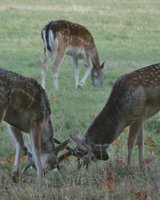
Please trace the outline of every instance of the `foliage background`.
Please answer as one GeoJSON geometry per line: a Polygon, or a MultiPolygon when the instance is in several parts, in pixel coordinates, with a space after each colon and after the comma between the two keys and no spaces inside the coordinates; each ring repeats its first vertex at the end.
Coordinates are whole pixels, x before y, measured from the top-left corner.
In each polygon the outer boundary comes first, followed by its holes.
{"type": "MultiPolygon", "coordinates": [[[[43,50],[40,33],[45,24],[54,19],[65,19],[82,24],[91,32],[95,40],[101,62],[107,58],[104,84],[101,89],[96,89],[92,86],[90,76],[82,90],[75,90],[74,75],[73,68],[70,61],[70,57],[66,56],[59,71],[59,76],[60,92],[54,92],[51,70],[52,60],[47,74],[46,91],[50,101],[52,112],[52,119],[55,132],[55,137],[61,140],[68,138],[70,133],[82,135],[91,122],[93,117],[98,114],[105,104],[110,93],[113,84],[120,75],[155,63],[159,63],[160,49],[160,28],[159,24],[160,14],[160,2],[157,0],[90,0],[86,1],[82,0],[58,0],[53,1],[49,0],[30,0],[26,1],[22,0],[8,0],[4,1],[0,1],[0,67],[8,69],[33,78],[41,84],[41,74],[43,59],[43,50]]],[[[133,160],[134,166],[131,171],[126,169],[127,145],[128,130],[121,134],[117,141],[113,143],[108,151],[111,159],[107,162],[99,162],[91,166],[87,172],[84,168],[78,172],[76,168],[77,164],[76,160],[72,158],[63,162],[66,166],[67,171],[62,173],[58,172],[50,172],[44,180],[40,182],[37,180],[35,172],[31,169],[29,173],[24,174],[20,174],[19,183],[10,183],[9,176],[13,162],[15,150],[15,145],[13,140],[9,136],[5,121],[0,128],[0,174],[1,178],[0,185],[0,191],[2,199],[92,199],[159,199],[160,191],[160,171],[159,167],[160,159],[160,148],[159,144],[160,138],[160,117],[158,113],[157,115],[145,123],[145,134],[147,137],[145,143],[146,168],[141,172],[138,168],[137,148],[134,149],[133,160]]],[[[85,68],[82,61],[79,61],[81,78],[85,72],[85,68]]],[[[22,162],[21,167],[23,168],[27,162],[22,156],[22,162]]],[[[70,146],[75,146],[71,141],[70,146]]]]}

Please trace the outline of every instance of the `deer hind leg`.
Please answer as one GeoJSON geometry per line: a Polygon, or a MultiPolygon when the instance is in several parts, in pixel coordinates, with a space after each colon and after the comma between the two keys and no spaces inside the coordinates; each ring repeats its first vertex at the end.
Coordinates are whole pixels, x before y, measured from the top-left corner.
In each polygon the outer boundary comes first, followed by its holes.
{"type": "Polygon", "coordinates": [[[13,177],[18,176],[19,172],[19,168],[21,155],[24,145],[23,135],[21,131],[18,129],[8,124],[8,128],[10,133],[13,137],[15,141],[16,147],[16,151],[14,165],[13,169],[11,173],[12,178],[15,178],[13,177]]]}
{"type": "Polygon", "coordinates": [[[48,50],[44,48],[44,61],[42,71],[42,86],[45,90],[45,86],[46,74],[48,69],[48,65],[53,54],[48,51],[48,50]]]}
{"type": "Polygon", "coordinates": [[[60,49],[60,47],[56,55],[53,65],[52,69],[53,75],[53,79],[55,88],[58,92],[59,89],[58,78],[58,69],[61,64],[62,64],[65,54],[65,50],[64,49],[60,49]]]}
{"type": "Polygon", "coordinates": [[[85,72],[84,76],[80,82],[80,86],[82,87],[85,83],[93,67],[92,60],[91,62],[91,58],[89,55],[85,60],[87,64],[86,66],[87,68],[86,74],[85,72]]]}
{"type": "Polygon", "coordinates": [[[143,129],[144,130],[142,125],[140,132],[139,137],[138,135],[137,141],[139,152],[139,164],[141,168],[143,166],[144,152],[144,136],[143,131],[144,133],[143,129]]]}
{"type": "Polygon", "coordinates": [[[135,122],[131,125],[128,139],[128,165],[130,165],[131,167],[132,161],[132,154],[134,145],[139,135],[142,128],[142,124],[144,124],[140,121],[137,121],[135,122]]]}
{"type": "Polygon", "coordinates": [[[77,59],[73,57],[71,57],[71,61],[74,69],[75,77],[75,88],[77,89],[79,85],[79,70],[78,63],[78,59],[77,59]]]}
{"type": "Polygon", "coordinates": [[[33,123],[30,133],[30,142],[32,150],[33,156],[35,161],[37,172],[37,176],[40,178],[44,177],[43,176],[43,170],[40,158],[41,148],[41,134],[42,130],[41,127],[41,123],[33,123]]]}

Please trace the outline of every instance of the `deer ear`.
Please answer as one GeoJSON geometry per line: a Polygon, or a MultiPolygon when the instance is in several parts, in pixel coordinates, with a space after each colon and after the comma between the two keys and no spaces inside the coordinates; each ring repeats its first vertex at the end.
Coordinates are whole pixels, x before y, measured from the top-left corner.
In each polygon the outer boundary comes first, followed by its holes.
{"type": "Polygon", "coordinates": [[[100,67],[102,71],[103,72],[106,66],[106,60],[105,60],[100,67]]]}
{"type": "Polygon", "coordinates": [[[57,155],[59,152],[60,151],[64,149],[65,149],[65,148],[69,142],[71,140],[69,139],[66,140],[57,146],[55,148],[55,154],[57,155]]]}
{"type": "Polygon", "coordinates": [[[82,138],[79,137],[73,134],[70,134],[70,138],[76,143],[82,143],[82,138]]]}

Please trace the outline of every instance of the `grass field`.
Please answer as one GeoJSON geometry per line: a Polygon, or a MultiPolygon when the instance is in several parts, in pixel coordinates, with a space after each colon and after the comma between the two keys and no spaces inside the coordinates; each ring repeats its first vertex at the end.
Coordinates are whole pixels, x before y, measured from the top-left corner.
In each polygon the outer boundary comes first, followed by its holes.
{"type": "MultiPolygon", "coordinates": [[[[92,121],[92,115],[96,116],[104,106],[110,93],[113,84],[119,76],[125,73],[130,72],[136,69],[160,62],[160,28],[159,24],[160,16],[160,4],[159,0],[92,0],[85,1],[71,0],[54,0],[56,1],[30,0],[26,1],[22,0],[6,0],[0,3],[0,67],[17,72],[23,75],[31,77],[41,83],[41,74],[43,59],[43,50],[40,33],[43,27],[50,21],[56,19],[64,19],[79,23],[85,26],[92,34],[95,40],[101,62],[107,59],[104,83],[102,89],[95,89],[92,84],[89,76],[82,90],[75,90],[74,72],[69,57],[66,56],[59,71],[59,76],[60,92],[55,92],[53,85],[51,70],[52,59],[47,75],[46,89],[50,102],[52,113],[52,119],[55,133],[55,137],[62,141],[68,138],[71,133],[82,136],[86,129],[92,121]]],[[[24,174],[20,173],[19,182],[15,183],[10,181],[9,176],[13,163],[15,148],[14,141],[10,137],[4,121],[0,128],[0,196],[2,200],[15,199],[38,199],[43,200],[47,199],[62,200],[96,200],[101,199],[105,200],[112,199],[154,199],[156,200],[160,198],[160,117],[158,113],[157,115],[145,123],[145,156],[146,167],[142,172],[138,167],[138,161],[137,148],[135,148],[133,155],[133,167],[130,171],[126,168],[127,146],[128,130],[124,131],[118,139],[119,141],[112,144],[108,151],[110,156],[110,160],[106,162],[99,162],[90,166],[88,170],[84,169],[77,171],[77,160],[73,158],[64,161],[67,170],[62,173],[56,171],[49,172],[44,180],[38,181],[35,172],[32,168],[24,174]]],[[[82,61],[79,62],[80,68],[80,79],[86,71],[82,61]]],[[[21,169],[27,164],[25,160],[22,156],[21,169]]],[[[74,143],[70,142],[70,146],[74,147],[74,143]]]]}

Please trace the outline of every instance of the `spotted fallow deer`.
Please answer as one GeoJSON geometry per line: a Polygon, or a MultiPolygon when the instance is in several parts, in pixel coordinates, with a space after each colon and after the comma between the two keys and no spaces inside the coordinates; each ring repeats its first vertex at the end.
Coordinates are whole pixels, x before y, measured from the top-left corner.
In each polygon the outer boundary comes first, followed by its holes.
{"type": "Polygon", "coordinates": [[[139,152],[139,163],[141,168],[143,164],[144,149],[143,128],[144,121],[150,118],[160,111],[160,64],[155,64],[144,68],[140,69],[122,76],[116,81],[112,89],[111,93],[105,106],[102,110],[94,120],[84,134],[83,138],[79,138],[79,137],[72,134],[70,136],[77,145],[75,149],[75,153],[80,154],[85,151],[87,153],[86,158],[86,162],[88,162],[93,158],[100,158],[106,160],[109,158],[106,149],[105,151],[106,144],[111,144],[121,134],[125,127],[130,126],[128,141],[128,163],[131,167],[132,154],[133,148],[136,141],[137,141],[139,152]],[[96,145],[102,146],[101,152],[96,149],[96,145]]]}
{"type": "Polygon", "coordinates": [[[17,176],[19,171],[20,157],[22,150],[24,146],[24,142],[23,138],[22,131],[28,133],[30,138],[31,146],[37,172],[37,176],[42,179],[43,175],[43,170],[48,169],[54,168],[57,164],[57,155],[59,151],[63,149],[66,145],[68,141],[63,143],[56,147],[55,147],[53,139],[53,130],[50,116],[51,112],[48,98],[44,90],[34,79],[28,78],[16,73],[0,68],[0,124],[4,119],[8,124],[9,130],[11,134],[15,140],[16,148],[16,152],[14,166],[11,174],[13,178],[17,176]]]}
{"type": "Polygon", "coordinates": [[[52,21],[47,24],[43,29],[41,33],[43,43],[44,47],[44,62],[42,72],[42,87],[45,88],[45,84],[46,74],[48,67],[49,62],[54,52],[57,53],[52,68],[54,84],[56,90],[59,90],[58,77],[58,69],[62,62],[64,58],[65,54],[70,55],[75,74],[75,87],[77,88],[83,86],[88,76],[91,71],[91,76],[94,87],[101,87],[103,83],[104,76],[103,75],[103,70],[105,66],[105,61],[100,67],[99,58],[94,40],[90,32],[83,26],[79,24],[71,22],[64,20],[55,20],[57,21],[52,21]],[[87,65],[86,64],[87,70],[86,72],[79,84],[79,74],[78,59],[83,59],[87,65]]]}

